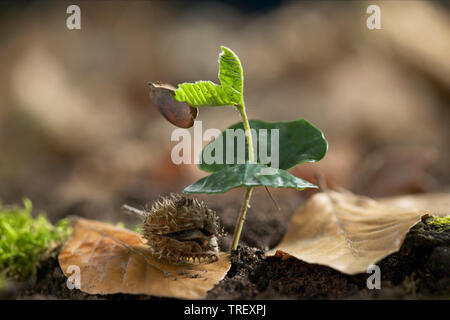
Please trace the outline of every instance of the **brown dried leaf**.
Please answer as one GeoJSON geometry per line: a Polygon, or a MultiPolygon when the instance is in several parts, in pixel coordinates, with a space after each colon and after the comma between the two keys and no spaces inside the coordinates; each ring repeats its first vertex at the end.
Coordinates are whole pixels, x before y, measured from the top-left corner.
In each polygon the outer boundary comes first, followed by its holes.
{"type": "Polygon", "coordinates": [[[376,200],[385,205],[392,206],[405,209],[414,210],[427,210],[429,214],[443,217],[449,215],[450,215],[450,193],[428,193],[424,194],[419,194],[380,198],[376,200]]]}
{"type": "Polygon", "coordinates": [[[346,274],[353,274],[366,272],[368,266],[377,262],[391,253],[398,251],[408,230],[417,223],[426,212],[387,206],[368,198],[354,195],[350,193],[340,193],[331,191],[327,193],[319,193],[312,196],[310,200],[293,215],[287,233],[281,242],[275,249],[289,254],[308,263],[314,263],[328,266],[346,274]]]}
{"type": "Polygon", "coordinates": [[[75,224],[73,233],[66,242],[58,258],[62,270],[68,278],[74,270],[68,270],[69,266],[74,265],[80,268],[81,291],[91,294],[110,294],[119,293],[142,294],[189,299],[200,299],[205,297],[207,292],[225,276],[230,267],[229,254],[221,253],[218,261],[210,264],[189,264],[176,266],[162,263],[151,256],[143,238],[139,235],[128,230],[97,221],[82,219],[78,219],[75,224]]]}

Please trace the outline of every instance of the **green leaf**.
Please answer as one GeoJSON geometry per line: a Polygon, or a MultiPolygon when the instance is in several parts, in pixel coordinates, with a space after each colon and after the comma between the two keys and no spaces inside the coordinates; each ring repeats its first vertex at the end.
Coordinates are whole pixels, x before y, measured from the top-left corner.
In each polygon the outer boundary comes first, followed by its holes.
{"type": "Polygon", "coordinates": [[[239,165],[226,167],[221,170],[199,180],[193,184],[187,187],[182,191],[185,193],[205,193],[209,194],[220,193],[224,193],[234,188],[243,187],[249,188],[251,187],[264,186],[278,188],[293,188],[298,190],[302,190],[306,188],[316,188],[318,187],[306,181],[292,175],[286,171],[281,169],[275,170],[278,172],[271,174],[264,174],[264,170],[270,171],[270,168],[264,165],[256,163],[247,163],[239,165]]]}
{"type": "MultiPolygon", "coordinates": [[[[265,163],[261,157],[261,153],[270,157],[272,153],[271,146],[272,133],[270,129],[278,129],[279,138],[274,140],[279,143],[279,169],[288,170],[301,163],[318,161],[324,157],[327,151],[328,145],[323,133],[305,119],[301,119],[296,121],[286,122],[269,122],[258,120],[250,120],[250,128],[255,130],[256,136],[253,133],[253,141],[254,147],[257,152],[255,159],[259,163],[265,163]],[[260,129],[266,129],[267,134],[267,138],[262,140],[267,141],[267,153],[261,146],[260,135],[264,133],[260,129]]],[[[221,135],[207,145],[203,150],[200,156],[201,162],[198,167],[207,172],[216,172],[224,168],[248,161],[248,157],[247,140],[241,136],[241,140],[245,145],[245,160],[242,155],[238,160],[239,155],[237,151],[239,143],[238,137],[232,135],[228,141],[226,131],[223,131],[221,135]],[[218,149],[222,151],[222,156],[218,155],[216,163],[206,163],[206,155],[210,153],[214,157],[218,149]],[[233,157],[228,165],[226,160],[227,151],[227,145],[231,145],[233,142],[233,157]]],[[[233,130],[240,129],[244,129],[242,121],[233,125],[228,128],[233,130]]]]}
{"type": "Polygon", "coordinates": [[[221,46],[222,51],[219,57],[219,73],[218,77],[225,92],[230,98],[230,100],[236,103],[242,102],[243,98],[243,70],[239,59],[237,55],[231,50],[225,46],[221,46]]]}
{"type": "Polygon", "coordinates": [[[231,105],[234,103],[227,95],[222,87],[210,81],[198,81],[194,83],[185,83],[179,84],[178,88],[175,92],[175,100],[182,102],[186,102],[192,107],[219,106],[231,105]]]}
{"type": "Polygon", "coordinates": [[[222,46],[222,51],[219,56],[219,73],[218,77],[221,83],[221,86],[210,81],[198,81],[194,83],[184,83],[180,84],[175,92],[174,99],[180,102],[186,102],[192,107],[218,106],[233,105],[242,103],[243,99],[243,72],[241,64],[236,54],[226,47],[222,46]]]}

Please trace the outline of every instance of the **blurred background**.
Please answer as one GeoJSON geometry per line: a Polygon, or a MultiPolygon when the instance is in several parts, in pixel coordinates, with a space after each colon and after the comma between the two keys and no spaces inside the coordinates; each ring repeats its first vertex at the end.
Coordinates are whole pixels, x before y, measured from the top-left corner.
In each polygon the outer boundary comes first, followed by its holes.
{"type": "MultiPolygon", "coordinates": [[[[3,203],[15,203],[28,196],[37,209],[45,210],[53,221],[72,214],[109,221],[127,220],[118,210],[123,202],[139,206],[171,192],[177,192],[206,174],[193,165],[175,165],[170,161],[172,125],[164,120],[149,100],[147,82],[157,80],[175,84],[203,79],[217,82],[217,58],[222,44],[236,51],[242,62],[245,76],[245,97],[250,118],[272,121],[285,121],[306,118],[322,130],[329,142],[329,153],[320,163],[299,165],[292,174],[315,182],[315,172],[321,172],[330,187],[347,189],[359,194],[378,197],[410,193],[450,190],[449,148],[450,88],[450,3],[439,1],[338,1],[205,1],[185,2],[155,1],[50,1],[0,2],[0,198],[3,203]],[[68,30],[66,9],[72,3],[81,7],[81,30],[68,30]],[[372,3],[381,7],[381,30],[368,30],[366,9],[372,3]]],[[[224,195],[202,196],[225,220],[226,229],[231,232],[243,194],[241,189],[224,195]]],[[[203,121],[203,127],[223,129],[239,120],[238,114],[229,107],[211,110],[201,109],[198,119],[203,121]]],[[[288,217],[309,193],[286,190],[272,190],[273,195],[281,209],[280,217],[288,217]]],[[[259,233],[284,221],[274,217],[271,200],[262,188],[255,194],[253,211],[263,207],[268,212],[259,233]]],[[[280,239],[258,244],[249,236],[243,240],[252,245],[270,246],[280,239]]]]}

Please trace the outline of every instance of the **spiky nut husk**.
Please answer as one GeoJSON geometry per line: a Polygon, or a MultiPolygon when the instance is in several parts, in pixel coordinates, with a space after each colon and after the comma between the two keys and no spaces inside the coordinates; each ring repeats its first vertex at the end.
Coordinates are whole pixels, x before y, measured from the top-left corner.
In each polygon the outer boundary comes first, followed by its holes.
{"type": "Polygon", "coordinates": [[[208,208],[204,202],[184,196],[175,194],[172,194],[168,197],[163,197],[145,210],[146,213],[143,218],[143,234],[152,253],[157,258],[171,263],[190,262],[212,262],[217,260],[219,254],[218,239],[223,233],[220,227],[219,220],[214,211],[208,208]],[[202,244],[195,241],[181,241],[167,236],[185,230],[199,230],[206,231],[208,235],[202,244]]]}

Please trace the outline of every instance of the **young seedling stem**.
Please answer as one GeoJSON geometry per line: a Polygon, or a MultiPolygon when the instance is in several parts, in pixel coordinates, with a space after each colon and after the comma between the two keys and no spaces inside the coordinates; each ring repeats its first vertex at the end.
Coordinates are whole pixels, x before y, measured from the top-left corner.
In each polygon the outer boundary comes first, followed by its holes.
{"type": "MultiPolygon", "coordinates": [[[[247,211],[250,205],[250,199],[254,188],[247,188],[245,196],[235,228],[234,232],[233,239],[230,251],[236,250],[238,245],[244,222],[245,222],[246,216],[247,211]]],[[[245,105],[243,101],[239,104],[235,104],[238,111],[239,111],[243,121],[245,132],[247,138],[249,159],[250,162],[254,162],[254,154],[252,137],[247,115],[246,116],[245,105]]]]}

